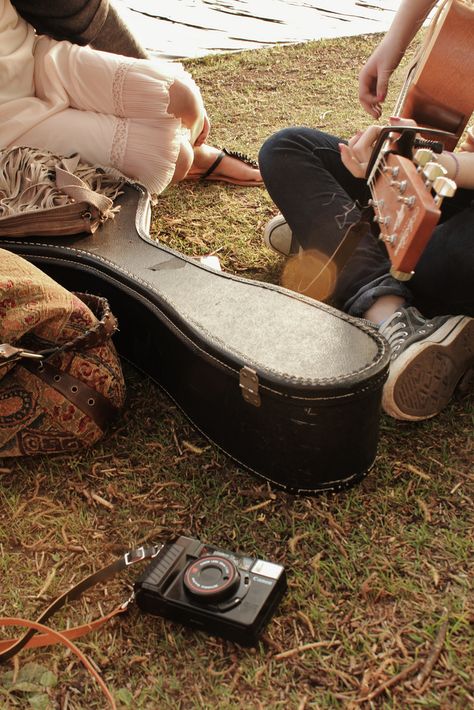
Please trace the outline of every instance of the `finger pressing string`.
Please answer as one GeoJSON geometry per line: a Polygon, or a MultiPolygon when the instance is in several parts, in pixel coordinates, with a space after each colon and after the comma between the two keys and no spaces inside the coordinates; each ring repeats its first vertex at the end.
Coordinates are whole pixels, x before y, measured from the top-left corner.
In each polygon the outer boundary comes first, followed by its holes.
{"type": "Polygon", "coordinates": [[[347,145],[343,143],[339,143],[339,149],[341,153],[341,159],[346,168],[356,177],[363,178],[365,175],[367,163],[361,163],[358,159],[354,154],[351,148],[347,145]]]}

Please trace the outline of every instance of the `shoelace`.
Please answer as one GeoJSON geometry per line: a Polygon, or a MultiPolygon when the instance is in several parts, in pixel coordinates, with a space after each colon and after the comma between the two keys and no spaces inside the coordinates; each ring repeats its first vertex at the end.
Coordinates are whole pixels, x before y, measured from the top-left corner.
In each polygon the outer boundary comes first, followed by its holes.
{"type": "MultiPolygon", "coordinates": [[[[390,346],[392,354],[397,352],[400,348],[405,340],[408,336],[408,331],[403,329],[406,328],[406,323],[402,321],[395,321],[394,323],[389,324],[383,334],[390,346]]],[[[396,316],[399,317],[403,314],[397,312],[396,316]]]]}
{"type": "MultiPolygon", "coordinates": [[[[403,317],[402,311],[397,311],[394,315],[392,322],[387,325],[383,332],[384,336],[389,343],[392,354],[392,358],[395,357],[409,335],[407,328],[407,323],[401,320],[396,320],[403,317]]],[[[424,320],[423,326],[415,327],[412,330],[424,336],[434,324],[424,320]]]]}

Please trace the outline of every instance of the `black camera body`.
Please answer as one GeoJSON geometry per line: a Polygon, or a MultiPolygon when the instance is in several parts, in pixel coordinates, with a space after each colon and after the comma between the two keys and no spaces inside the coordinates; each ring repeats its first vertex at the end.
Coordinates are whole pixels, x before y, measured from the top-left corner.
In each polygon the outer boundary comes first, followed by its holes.
{"type": "Polygon", "coordinates": [[[256,645],[265,626],[274,612],[287,588],[285,568],[278,564],[222,550],[181,535],[174,543],[164,545],[148,567],[135,583],[134,587],[136,603],[142,611],[174,620],[200,629],[210,634],[228,639],[246,646],[256,645]]]}

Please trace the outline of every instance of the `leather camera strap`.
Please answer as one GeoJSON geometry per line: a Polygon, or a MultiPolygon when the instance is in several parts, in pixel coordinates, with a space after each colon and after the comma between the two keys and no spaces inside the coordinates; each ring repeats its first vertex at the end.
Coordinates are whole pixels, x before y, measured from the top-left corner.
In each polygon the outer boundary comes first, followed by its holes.
{"type": "MultiPolygon", "coordinates": [[[[163,546],[141,547],[128,552],[109,565],[83,579],[63,594],[56,598],[38,618],[34,623],[42,626],[52,615],[66,604],[79,598],[86,590],[99,583],[106,581],[133,564],[155,557],[163,546]]],[[[36,647],[50,645],[57,642],[57,633],[66,639],[77,638],[90,631],[99,628],[107,621],[118,614],[123,613],[131,600],[128,600],[110,613],[90,623],[59,632],[51,633],[50,629],[43,629],[44,633],[36,636],[38,629],[33,627],[28,630],[24,635],[19,638],[0,641],[0,664],[10,659],[24,648],[36,647]]],[[[0,625],[21,625],[16,623],[8,623],[8,617],[0,618],[0,625]]]]}
{"type": "Polygon", "coordinates": [[[87,658],[73,642],[69,640],[65,633],[58,632],[43,625],[37,622],[16,617],[0,617],[0,626],[23,626],[27,627],[34,632],[39,631],[44,631],[46,635],[52,639],[51,643],[61,643],[71,650],[90,673],[97,682],[107,700],[111,710],[116,710],[116,704],[112,695],[100,675],[87,658]]]}
{"type": "Polygon", "coordinates": [[[126,611],[133,598],[133,595],[125,602],[106,615],[86,624],[61,631],[57,631],[45,626],[43,622],[47,620],[67,602],[78,599],[82,593],[99,582],[104,582],[131,565],[155,557],[161,549],[162,545],[147,548],[141,547],[128,552],[111,564],[88,576],[55,600],[50,605],[35,621],[14,617],[0,617],[0,627],[21,626],[29,629],[22,637],[0,641],[0,663],[7,661],[24,648],[35,648],[60,642],[72,651],[97,682],[107,700],[110,708],[116,710],[115,700],[100,675],[82,651],[73,643],[72,639],[78,638],[91,631],[99,628],[113,617],[126,611]]]}

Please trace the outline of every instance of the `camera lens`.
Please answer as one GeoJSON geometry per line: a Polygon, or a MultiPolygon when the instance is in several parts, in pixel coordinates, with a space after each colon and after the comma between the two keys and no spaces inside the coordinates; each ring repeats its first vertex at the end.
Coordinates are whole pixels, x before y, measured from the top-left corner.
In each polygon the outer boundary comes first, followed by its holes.
{"type": "Polygon", "coordinates": [[[189,593],[203,601],[216,601],[224,599],[230,596],[239,586],[240,578],[238,571],[234,564],[229,560],[223,557],[216,555],[210,555],[197,559],[190,563],[185,572],[183,581],[186,589],[189,593]]]}

